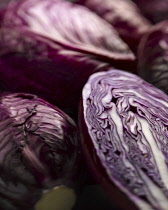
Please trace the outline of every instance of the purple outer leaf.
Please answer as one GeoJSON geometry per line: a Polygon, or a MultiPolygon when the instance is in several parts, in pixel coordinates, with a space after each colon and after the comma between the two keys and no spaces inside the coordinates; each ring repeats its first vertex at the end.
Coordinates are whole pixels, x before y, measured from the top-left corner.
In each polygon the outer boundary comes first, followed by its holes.
{"type": "Polygon", "coordinates": [[[5,51],[10,52],[13,50],[19,52],[24,52],[24,47],[22,42],[36,44],[36,39],[41,38],[44,46],[40,46],[41,47],[36,49],[43,55],[47,55],[44,47],[46,44],[50,44],[51,47],[60,54],[67,50],[74,51],[77,53],[85,53],[90,55],[104,57],[108,60],[116,59],[120,61],[125,60],[131,61],[135,60],[134,56],[125,43],[119,38],[118,34],[111,25],[86,8],[85,7],[61,0],[26,0],[24,1],[14,2],[9,5],[3,20],[4,31],[2,31],[2,35],[3,41],[7,41],[10,43],[6,43],[10,47],[5,51]],[[7,38],[4,36],[8,34],[8,29],[12,30],[12,32],[7,38]],[[11,38],[16,38],[15,43],[11,38]],[[82,12],[85,16],[80,16],[82,12]],[[24,40],[24,35],[27,36],[24,40]],[[30,33],[36,33],[33,35],[30,33]],[[33,37],[34,35],[34,43],[33,41],[33,37]],[[51,41],[51,43],[47,42],[51,41]]]}
{"type": "Polygon", "coordinates": [[[168,19],[168,1],[166,0],[133,0],[141,10],[144,15],[151,21],[154,23],[157,23],[163,20],[164,20],[168,19]]]}
{"type": "Polygon", "coordinates": [[[168,21],[164,21],[152,27],[149,31],[143,38],[140,43],[138,51],[138,74],[148,82],[152,84],[163,91],[168,94],[168,21]]]}
{"type": "Polygon", "coordinates": [[[117,31],[122,38],[130,47],[133,51],[136,51],[137,49],[138,44],[143,34],[149,29],[150,25],[149,21],[142,16],[141,13],[135,4],[129,0],[79,0],[78,4],[82,4],[84,5],[96,13],[101,17],[111,24],[117,31]]]}
{"type": "MultiPolygon", "coordinates": [[[[82,103],[83,108],[80,114],[82,146],[89,165],[94,175],[98,180],[106,189],[111,195],[113,200],[118,202],[121,209],[125,209],[127,202],[123,200],[124,196],[116,197],[116,191],[113,184],[126,195],[134,205],[143,210],[153,209],[160,210],[167,210],[168,202],[168,133],[167,129],[168,125],[168,96],[158,89],[142,80],[141,78],[133,74],[118,70],[109,70],[111,71],[97,73],[93,74],[83,88],[82,103]]],[[[127,209],[132,209],[130,205],[127,209]]]]}
{"type": "Polygon", "coordinates": [[[56,104],[61,107],[71,107],[78,102],[81,90],[88,78],[94,72],[109,68],[109,66],[116,66],[125,69],[135,69],[134,66],[135,57],[128,47],[119,37],[116,31],[105,21],[90,11],[85,7],[67,2],[56,0],[24,0],[26,1],[11,2],[5,14],[3,21],[3,26],[0,32],[1,39],[0,46],[1,63],[0,65],[1,83],[10,91],[22,91],[36,94],[56,104]],[[16,84],[14,78],[18,80],[16,84]],[[33,71],[33,74],[29,73],[33,71]]]}
{"type": "Polygon", "coordinates": [[[8,5],[11,0],[1,0],[0,3],[0,9],[4,8],[8,5]]]}
{"type": "Polygon", "coordinates": [[[72,186],[76,185],[77,179],[79,155],[77,133],[77,128],[73,121],[64,113],[59,109],[34,95],[21,93],[9,94],[1,96],[0,105],[0,173],[0,203],[2,203],[2,198],[7,199],[21,210],[26,209],[33,209],[33,204],[38,200],[42,190],[49,189],[59,185],[63,185],[72,186]]]}

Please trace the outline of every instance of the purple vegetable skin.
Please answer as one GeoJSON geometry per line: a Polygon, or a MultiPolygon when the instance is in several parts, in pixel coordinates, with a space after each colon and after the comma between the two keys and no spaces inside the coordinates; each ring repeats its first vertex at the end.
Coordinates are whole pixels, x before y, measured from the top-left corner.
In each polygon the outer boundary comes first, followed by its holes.
{"type": "Polygon", "coordinates": [[[101,17],[111,24],[118,32],[121,37],[130,47],[133,51],[136,51],[139,43],[140,39],[145,32],[149,29],[150,25],[149,21],[142,16],[141,13],[137,7],[134,3],[128,0],[81,0],[77,1],[77,2],[84,5],[96,13],[101,17]]]}
{"type": "Polygon", "coordinates": [[[50,189],[56,186],[63,185],[73,187],[77,184],[79,156],[77,132],[77,128],[73,121],[64,113],[59,109],[34,95],[21,93],[17,93],[15,94],[9,94],[1,96],[0,103],[0,168],[1,172],[0,177],[0,203],[3,209],[7,210],[10,209],[24,209],[28,210],[33,209],[34,204],[39,200],[42,192],[44,190],[50,189]],[[10,204],[14,208],[10,208],[10,204]]]}
{"type": "Polygon", "coordinates": [[[0,3],[0,11],[3,7],[4,8],[9,4],[11,0],[1,0],[0,3]]]}
{"type": "Polygon", "coordinates": [[[80,117],[79,117],[83,151],[87,162],[93,174],[121,209],[145,209],[166,210],[168,205],[168,133],[167,129],[168,125],[168,96],[158,89],[142,80],[141,78],[133,74],[118,70],[111,70],[106,72],[96,73],[91,76],[83,89],[80,117]]]}
{"type": "Polygon", "coordinates": [[[135,57],[128,47],[119,37],[116,31],[108,23],[86,8],[82,6],[73,4],[69,2],[57,0],[24,0],[26,1],[12,2],[8,7],[3,20],[3,26],[0,32],[1,37],[0,48],[0,72],[1,76],[0,81],[3,86],[9,91],[26,92],[37,94],[42,97],[62,108],[74,107],[78,103],[82,88],[90,75],[94,72],[107,69],[111,66],[117,66],[118,68],[133,69],[135,62],[135,57]]]}
{"type": "Polygon", "coordinates": [[[156,23],[160,22],[160,21],[168,19],[168,1],[166,0],[133,0],[141,10],[142,12],[151,22],[156,23]]]}
{"type": "Polygon", "coordinates": [[[164,21],[152,27],[149,31],[142,39],[139,46],[138,53],[138,74],[148,82],[152,84],[163,91],[168,94],[168,21],[164,21]]]}

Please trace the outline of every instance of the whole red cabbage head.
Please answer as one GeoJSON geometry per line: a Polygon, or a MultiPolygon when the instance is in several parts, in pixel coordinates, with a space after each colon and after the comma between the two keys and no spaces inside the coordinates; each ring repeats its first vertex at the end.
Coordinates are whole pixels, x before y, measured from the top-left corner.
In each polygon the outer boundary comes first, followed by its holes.
{"type": "Polygon", "coordinates": [[[71,118],[69,117],[59,109],[40,98],[34,95],[23,93],[17,93],[13,94],[2,94],[0,100],[0,182],[0,202],[2,209],[6,210],[11,209],[28,210],[33,209],[34,204],[39,200],[42,193],[45,190],[51,189],[57,186],[63,185],[71,187],[76,187],[77,185],[79,161],[80,155],[78,147],[77,127],[71,118]]]}
{"type": "Polygon", "coordinates": [[[81,92],[83,86],[91,74],[97,71],[108,69],[109,66],[128,69],[133,69],[135,58],[129,48],[120,38],[118,34],[111,25],[85,7],[68,2],[59,0],[27,0],[23,1],[11,2],[8,7],[3,18],[3,25],[0,31],[0,75],[1,73],[0,83],[6,90],[14,92],[27,92],[35,94],[55,104],[61,108],[68,109],[71,107],[77,106],[81,92]]]}

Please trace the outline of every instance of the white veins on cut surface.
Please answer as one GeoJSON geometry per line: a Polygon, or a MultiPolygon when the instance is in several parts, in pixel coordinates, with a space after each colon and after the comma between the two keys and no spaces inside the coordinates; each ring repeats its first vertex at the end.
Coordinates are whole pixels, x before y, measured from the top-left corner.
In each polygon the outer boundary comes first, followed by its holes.
{"type": "Polygon", "coordinates": [[[99,73],[92,75],[83,90],[83,97],[84,115],[87,127],[98,156],[110,179],[135,202],[140,209],[166,209],[168,205],[167,197],[168,199],[168,164],[167,160],[168,154],[168,150],[167,129],[168,123],[167,119],[168,115],[167,109],[168,105],[168,98],[164,93],[145,82],[135,75],[116,70],[112,70],[105,73],[99,73]]]}

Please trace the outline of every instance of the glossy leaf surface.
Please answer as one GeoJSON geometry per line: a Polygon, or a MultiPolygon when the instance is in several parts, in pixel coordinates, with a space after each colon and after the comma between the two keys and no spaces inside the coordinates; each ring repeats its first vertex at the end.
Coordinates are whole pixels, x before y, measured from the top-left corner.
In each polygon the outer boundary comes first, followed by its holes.
{"type": "Polygon", "coordinates": [[[134,3],[129,0],[79,0],[77,2],[87,7],[93,11],[112,25],[117,31],[121,37],[130,47],[133,51],[137,51],[138,44],[143,34],[147,31],[150,26],[150,24],[148,20],[143,17],[143,16],[138,8],[134,3]]]}
{"type": "Polygon", "coordinates": [[[135,57],[128,47],[119,37],[116,31],[106,22],[86,8],[65,1],[53,0],[25,0],[27,1],[12,2],[8,8],[3,19],[3,26],[0,32],[1,38],[0,49],[1,61],[0,71],[1,75],[1,84],[11,91],[22,91],[37,94],[54,103],[60,107],[68,108],[73,106],[79,99],[81,93],[81,89],[89,76],[93,73],[101,70],[110,66],[117,66],[124,69],[133,69],[135,57]],[[17,77],[17,84],[11,81],[13,77],[17,77]],[[48,80],[42,81],[46,76],[46,71],[48,80]],[[10,81],[5,78],[12,78],[10,81]],[[33,74],[30,74],[33,68],[33,74]]]}

